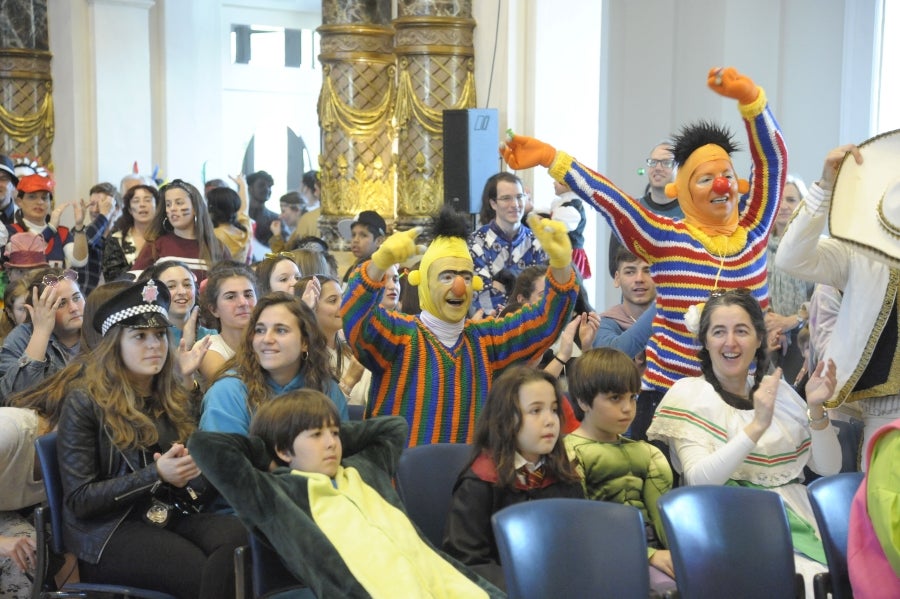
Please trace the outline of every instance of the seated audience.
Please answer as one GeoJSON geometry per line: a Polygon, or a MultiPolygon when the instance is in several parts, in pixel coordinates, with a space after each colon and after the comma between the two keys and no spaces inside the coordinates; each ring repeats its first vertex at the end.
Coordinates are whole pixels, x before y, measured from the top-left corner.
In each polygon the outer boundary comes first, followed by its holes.
{"type": "Polygon", "coordinates": [[[503,508],[520,502],[553,497],[584,498],[584,492],[560,437],[563,398],[555,378],[541,371],[525,366],[516,366],[509,369],[498,378],[490,392],[477,424],[472,460],[455,484],[443,542],[444,550],[499,587],[506,588],[491,524],[491,516],[503,508]]]}
{"type": "Polygon", "coordinates": [[[282,195],[279,201],[281,212],[279,217],[271,222],[270,227],[271,236],[268,244],[272,252],[279,252],[289,250],[288,241],[296,229],[299,220],[305,210],[302,196],[298,192],[294,191],[286,194],[282,195]]]}
{"type": "Polygon", "coordinates": [[[88,255],[87,262],[84,266],[73,268],[78,273],[83,293],[87,296],[100,284],[102,278],[103,256],[105,245],[114,219],[119,211],[120,198],[116,187],[110,183],[98,183],[90,188],[89,199],[85,205],[82,200],[82,209],[86,210],[90,223],[86,225],[85,231],[88,247],[88,255]]]}
{"type": "Polygon", "coordinates": [[[234,595],[233,554],[236,547],[247,543],[246,531],[235,517],[198,512],[209,489],[184,444],[196,426],[189,413],[190,400],[175,378],[174,356],[169,351],[168,290],[158,281],[134,284],[99,307],[92,326],[103,336],[79,378],[70,383],[59,420],[59,456],[63,490],[63,522],[66,545],[78,556],[81,580],[135,586],[171,593],[182,599],[227,597],[234,595]]]}
{"type": "Polygon", "coordinates": [[[124,194],[122,212],[115,224],[103,248],[102,268],[104,279],[109,282],[118,279],[131,269],[135,260],[142,250],[146,242],[145,238],[156,213],[159,195],[155,186],[140,184],[132,187],[124,194]]]}
{"type": "Polygon", "coordinates": [[[504,595],[462,566],[432,548],[406,516],[392,480],[407,435],[402,417],[384,418],[342,424],[334,402],[317,391],[302,389],[285,394],[260,406],[253,419],[249,436],[198,431],[189,441],[189,450],[210,480],[236,510],[248,528],[260,531],[277,551],[284,565],[319,597],[425,597],[471,598],[504,595]]]}
{"type": "Polygon", "coordinates": [[[25,323],[17,326],[7,335],[0,350],[0,403],[4,404],[12,393],[25,390],[61,369],[78,353],[85,301],[77,281],[77,274],[71,270],[48,268],[34,272],[28,282],[29,292],[25,301],[28,317],[25,323]]]}
{"type": "Polygon", "coordinates": [[[213,329],[197,326],[192,331],[188,324],[197,322],[199,309],[197,305],[197,283],[194,272],[185,263],[175,260],[168,259],[159,261],[142,272],[137,282],[145,282],[152,279],[160,281],[166,286],[171,298],[167,316],[172,328],[172,337],[175,348],[181,343],[183,336],[188,340],[188,348],[197,340],[217,332],[213,329]]]}
{"type": "Polygon", "coordinates": [[[387,227],[383,218],[375,211],[367,210],[361,212],[353,219],[346,219],[338,222],[338,229],[344,240],[350,243],[350,250],[356,260],[346,271],[343,278],[344,284],[348,281],[351,273],[359,267],[365,261],[370,259],[373,253],[381,246],[387,235],[387,227]]]}
{"type": "Polygon", "coordinates": [[[236,353],[223,367],[224,372],[209,388],[203,397],[200,424],[202,430],[248,434],[251,419],[259,406],[276,396],[295,389],[308,388],[323,392],[333,400],[343,419],[348,418],[346,400],[332,374],[326,341],[311,309],[294,297],[281,293],[272,293],[260,298],[254,310],[241,344],[236,353]]]}
{"type": "Polygon", "coordinates": [[[17,325],[24,323],[28,317],[28,312],[25,306],[25,301],[30,290],[26,281],[20,279],[16,281],[8,283],[4,292],[3,299],[3,309],[0,313],[0,344],[5,338],[17,325]]]}
{"type": "Polygon", "coordinates": [[[806,386],[806,404],[781,376],[780,368],[769,376],[764,314],[757,300],[745,290],[731,290],[711,295],[702,311],[698,333],[702,376],[680,379],[664,396],[648,430],[648,438],[669,444],[673,468],[681,474],[686,485],[725,484],[766,488],[778,493],[784,499],[791,525],[797,571],[804,575],[808,596],[812,597],[812,576],[827,570],[824,553],[804,485],[797,482],[805,466],[823,476],[837,473],[841,467],[841,447],[823,404],[833,393],[835,385],[835,364],[820,362],[806,386]]]}
{"type": "Polygon", "coordinates": [[[479,309],[483,310],[485,315],[495,314],[508,302],[511,289],[495,284],[496,277],[505,269],[515,278],[525,266],[548,263],[547,254],[530,228],[521,222],[525,213],[525,195],[522,181],[511,173],[501,172],[489,178],[483,190],[480,222],[482,226],[468,237],[468,245],[474,265],[474,271],[484,281],[484,287],[477,295],[473,302],[472,312],[479,309]]]}
{"type": "Polygon", "coordinates": [[[208,382],[215,380],[215,376],[228,359],[234,356],[245,334],[257,300],[255,275],[249,267],[234,261],[224,261],[214,265],[209,274],[203,294],[204,309],[216,322],[218,332],[211,335],[212,340],[209,349],[204,356],[199,369],[204,379],[208,382]]]}
{"type": "Polygon", "coordinates": [[[232,259],[240,263],[249,264],[252,250],[251,230],[252,226],[247,211],[246,201],[242,196],[229,187],[219,187],[209,191],[207,195],[207,202],[214,235],[225,248],[230,252],[232,259]]]}
{"type": "Polygon", "coordinates": [[[642,512],[646,532],[650,570],[651,589],[662,595],[676,588],[671,554],[664,544],[664,534],[657,504],[659,497],[673,488],[673,475],[667,459],[659,449],[644,441],[634,441],[623,436],[630,426],[635,416],[637,396],[640,390],[640,373],[632,360],[622,352],[609,348],[590,349],[576,360],[567,379],[576,414],[582,423],[563,439],[569,456],[574,463],[587,499],[627,504],[637,508],[642,512]]]}
{"type": "Polygon", "coordinates": [[[5,262],[3,264],[3,269],[6,273],[8,282],[11,283],[25,279],[35,270],[50,267],[45,253],[46,241],[39,235],[31,232],[13,233],[4,251],[5,262]]]}
{"type": "Polygon", "coordinates": [[[209,216],[206,203],[198,190],[193,185],[179,179],[175,179],[161,188],[159,193],[163,201],[158,205],[156,214],[146,234],[146,243],[132,265],[132,270],[141,271],[155,264],[161,259],[179,260],[187,265],[194,274],[198,284],[205,279],[209,268],[216,262],[231,257],[229,251],[215,238],[213,224],[209,216]]]}
{"type": "Polygon", "coordinates": [[[275,291],[293,294],[296,285],[302,277],[301,272],[291,252],[282,252],[276,254],[270,253],[260,262],[255,265],[259,298],[275,291]]]}

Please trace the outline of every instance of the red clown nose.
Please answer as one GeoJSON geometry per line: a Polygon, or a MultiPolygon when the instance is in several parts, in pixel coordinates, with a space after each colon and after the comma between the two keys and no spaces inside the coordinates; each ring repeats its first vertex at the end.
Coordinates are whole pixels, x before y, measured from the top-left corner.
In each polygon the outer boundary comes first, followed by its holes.
{"type": "Polygon", "coordinates": [[[712,184],[712,189],[715,193],[720,194],[725,194],[730,192],[732,186],[732,182],[728,179],[724,177],[716,177],[712,184]]]}

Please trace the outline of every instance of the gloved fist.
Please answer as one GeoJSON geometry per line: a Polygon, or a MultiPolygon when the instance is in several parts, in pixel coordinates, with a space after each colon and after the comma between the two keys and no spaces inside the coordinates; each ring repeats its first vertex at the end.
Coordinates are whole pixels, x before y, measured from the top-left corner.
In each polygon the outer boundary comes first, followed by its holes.
{"type": "Polygon", "coordinates": [[[572,247],[565,223],[541,217],[532,212],[528,217],[527,222],[549,257],[549,263],[552,268],[561,269],[570,265],[572,260],[572,247]]]}
{"type": "Polygon", "coordinates": [[[415,227],[408,230],[395,233],[388,237],[377,250],[373,253],[371,258],[374,264],[381,270],[387,270],[391,265],[403,262],[419,253],[424,253],[423,249],[415,244],[415,240],[422,232],[422,227],[415,227]]]}
{"type": "Polygon", "coordinates": [[[748,105],[756,100],[759,95],[759,87],[748,77],[739,73],[735,68],[731,67],[723,68],[719,67],[715,67],[709,70],[707,82],[710,89],[723,96],[738,100],[740,104],[748,105]]]}
{"type": "Polygon", "coordinates": [[[556,149],[552,146],[534,138],[512,134],[509,130],[507,143],[501,145],[500,151],[502,156],[508,165],[515,170],[533,167],[539,165],[550,167],[556,155],[556,149]]]}

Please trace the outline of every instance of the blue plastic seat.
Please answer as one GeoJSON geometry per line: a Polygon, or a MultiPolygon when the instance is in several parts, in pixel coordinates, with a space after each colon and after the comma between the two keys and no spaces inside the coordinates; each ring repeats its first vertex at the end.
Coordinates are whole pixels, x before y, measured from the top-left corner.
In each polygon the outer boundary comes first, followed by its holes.
{"type": "Polygon", "coordinates": [[[783,501],[776,493],[759,489],[725,486],[689,486],[674,489],[661,497],[658,504],[664,529],[672,556],[679,596],[683,599],[759,599],[790,599],[803,596],[804,586],[802,577],[795,573],[792,541],[783,501]]]}
{"type": "Polygon", "coordinates": [[[441,546],[447,518],[450,508],[453,488],[458,477],[471,457],[473,449],[471,445],[463,444],[440,443],[407,448],[402,453],[398,463],[396,479],[397,489],[409,517],[419,528],[428,540],[437,547],[441,546]]]}
{"type": "Polygon", "coordinates": [[[82,582],[65,584],[58,592],[44,592],[50,575],[47,571],[48,550],[60,555],[66,552],[63,540],[62,506],[63,494],[57,451],[57,432],[52,432],[35,439],[35,447],[41,467],[44,485],[47,497],[47,505],[37,508],[34,515],[38,552],[33,597],[88,596],[98,593],[114,597],[137,597],[147,599],[175,599],[172,595],[157,591],[115,584],[87,583],[82,582]]]}
{"type": "Polygon", "coordinates": [[[813,586],[815,597],[824,599],[830,594],[836,599],[849,599],[853,597],[848,573],[847,556],[849,517],[852,500],[865,475],[860,472],[850,472],[821,478],[808,485],[807,492],[819,529],[828,565],[828,572],[818,574],[814,577],[813,586]]]}
{"type": "Polygon", "coordinates": [[[649,576],[646,539],[642,515],[638,509],[623,504],[568,498],[550,498],[516,504],[502,509],[492,516],[493,529],[510,599],[541,599],[551,597],[570,599],[589,597],[596,599],[646,599],[649,595],[649,576]]]}

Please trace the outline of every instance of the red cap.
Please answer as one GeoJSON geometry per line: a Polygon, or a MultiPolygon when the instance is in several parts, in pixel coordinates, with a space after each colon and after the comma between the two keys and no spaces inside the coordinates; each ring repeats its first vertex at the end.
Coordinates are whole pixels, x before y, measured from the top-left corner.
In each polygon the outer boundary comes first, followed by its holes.
{"type": "Polygon", "coordinates": [[[43,191],[52,192],[55,186],[54,181],[48,177],[44,177],[38,174],[32,174],[21,177],[17,186],[17,190],[26,193],[31,193],[43,191]]]}

